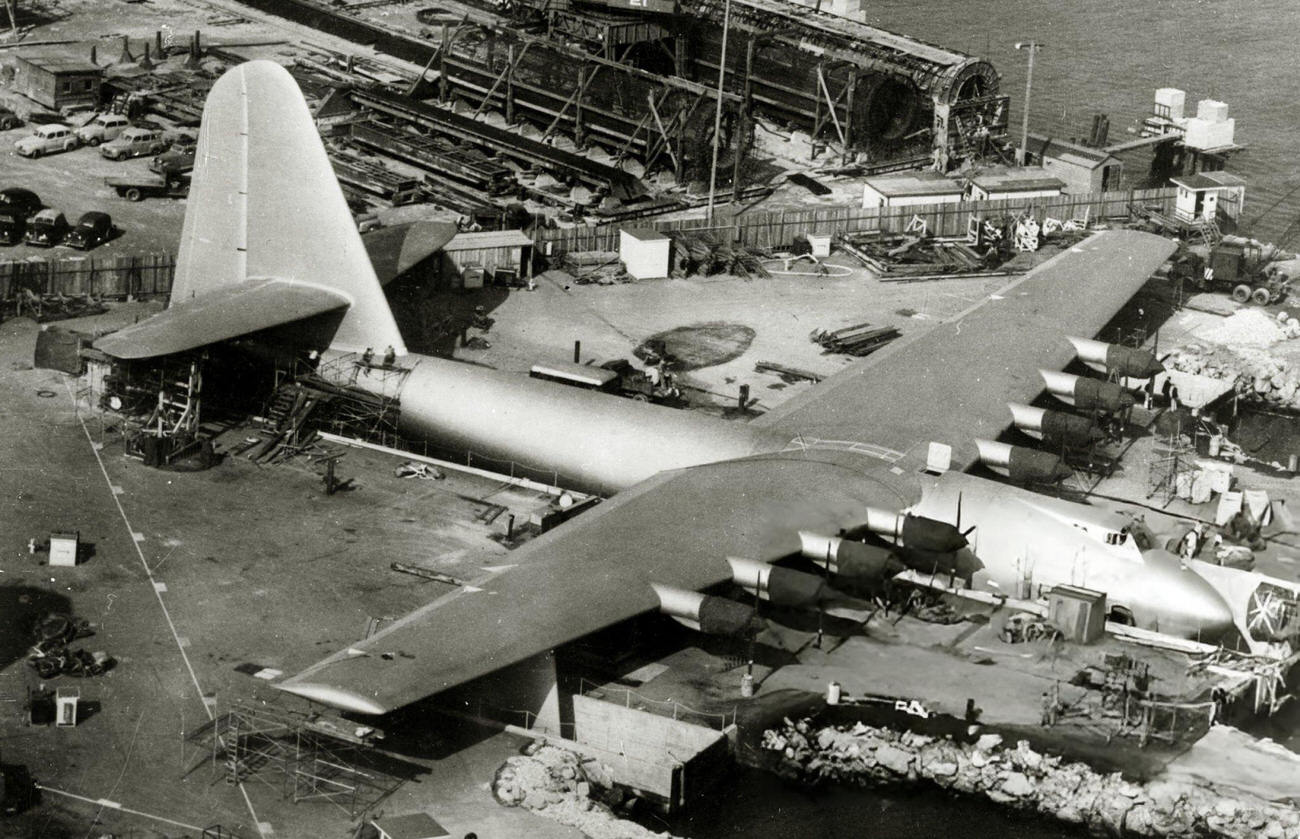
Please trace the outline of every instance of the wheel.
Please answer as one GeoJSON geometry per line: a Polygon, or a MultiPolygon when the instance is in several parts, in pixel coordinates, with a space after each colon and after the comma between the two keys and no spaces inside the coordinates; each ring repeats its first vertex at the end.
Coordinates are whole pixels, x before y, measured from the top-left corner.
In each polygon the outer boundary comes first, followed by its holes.
{"type": "Polygon", "coordinates": [[[123,196],[129,201],[137,202],[143,199],[143,195],[140,189],[135,187],[130,187],[123,192],[123,196]]]}
{"type": "Polygon", "coordinates": [[[88,145],[92,147],[98,147],[102,140],[98,137],[93,137],[88,141],[88,145]]]}
{"type": "Polygon", "coordinates": [[[78,142],[70,140],[63,145],[63,150],[66,152],[74,150],[78,147],[78,142]]]}
{"type": "Polygon", "coordinates": [[[42,148],[36,147],[31,151],[30,155],[29,155],[31,159],[35,159],[39,158],[42,154],[42,148]]]}
{"type": "Polygon", "coordinates": [[[12,130],[15,126],[15,121],[11,118],[7,118],[0,122],[0,130],[12,130]]]}
{"type": "Polygon", "coordinates": [[[1261,306],[1267,305],[1271,299],[1270,291],[1262,286],[1253,290],[1251,297],[1252,302],[1261,306]]]}
{"type": "Polygon", "coordinates": [[[1233,290],[1232,295],[1232,299],[1239,303],[1246,303],[1250,299],[1252,291],[1251,286],[1244,284],[1238,284],[1233,290]]]}

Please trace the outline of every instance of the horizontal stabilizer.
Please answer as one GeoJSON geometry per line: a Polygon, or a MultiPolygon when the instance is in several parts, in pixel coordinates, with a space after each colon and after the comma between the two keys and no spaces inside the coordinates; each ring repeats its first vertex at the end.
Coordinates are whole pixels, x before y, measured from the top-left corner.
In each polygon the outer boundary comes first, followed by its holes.
{"type": "Polygon", "coordinates": [[[443,248],[458,232],[457,226],[452,222],[418,221],[379,228],[363,234],[362,240],[380,284],[387,284],[443,248]]]}
{"type": "Polygon", "coordinates": [[[215,288],[200,296],[173,302],[167,310],[146,320],[100,338],[92,346],[106,354],[123,359],[149,358],[188,350],[310,317],[349,305],[353,301],[341,291],[270,278],[258,278],[239,284],[215,288]]]}

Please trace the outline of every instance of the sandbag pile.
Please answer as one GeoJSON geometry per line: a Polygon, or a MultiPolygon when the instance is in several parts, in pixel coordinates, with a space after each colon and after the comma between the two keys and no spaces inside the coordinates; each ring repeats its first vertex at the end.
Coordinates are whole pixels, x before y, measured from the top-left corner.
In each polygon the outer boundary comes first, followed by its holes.
{"type": "Polygon", "coordinates": [[[526,748],[524,754],[510,758],[498,769],[492,785],[493,793],[501,804],[512,807],[521,806],[576,829],[592,839],[649,839],[653,837],[672,837],[667,833],[655,833],[636,823],[618,818],[610,807],[594,799],[593,795],[609,794],[610,780],[597,762],[583,760],[579,755],[536,740],[526,748]]]}
{"type": "Polygon", "coordinates": [[[865,785],[924,781],[960,793],[982,796],[994,802],[1056,818],[1114,836],[1182,837],[1188,836],[1284,839],[1300,838],[1300,810],[1258,799],[1241,799],[1182,782],[1158,781],[1142,784],[1127,782],[1118,773],[1100,774],[1084,764],[1038,753],[1022,740],[1013,748],[1003,748],[1000,735],[988,734],[969,744],[912,733],[864,726],[818,727],[809,720],[786,721],[780,729],[764,731],[763,748],[778,754],[781,770],[806,782],[829,781],[865,785]]]}

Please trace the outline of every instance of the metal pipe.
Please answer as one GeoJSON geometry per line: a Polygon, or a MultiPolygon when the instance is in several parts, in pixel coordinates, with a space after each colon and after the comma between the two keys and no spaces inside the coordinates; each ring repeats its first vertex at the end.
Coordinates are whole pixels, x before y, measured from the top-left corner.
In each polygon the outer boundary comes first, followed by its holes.
{"type": "Polygon", "coordinates": [[[1017,50],[1026,49],[1028,53],[1028,63],[1025,99],[1022,116],[1022,142],[1017,156],[1019,165],[1025,165],[1027,157],[1027,138],[1032,80],[1035,54],[1042,44],[1032,41],[1028,42],[1019,42],[1014,45],[1017,50]]]}

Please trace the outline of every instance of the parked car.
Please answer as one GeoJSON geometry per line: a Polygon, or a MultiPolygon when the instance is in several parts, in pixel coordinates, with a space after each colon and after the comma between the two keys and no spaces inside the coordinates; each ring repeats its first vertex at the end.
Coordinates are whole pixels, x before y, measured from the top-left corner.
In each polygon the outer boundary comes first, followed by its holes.
{"type": "Polygon", "coordinates": [[[130,127],[129,120],[124,115],[109,113],[101,113],[75,131],[77,137],[84,143],[93,147],[114,140],[125,130],[130,127]]]}
{"type": "Polygon", "coordinates": [[[196,146],[192,144],[186,145],[173,144],[172,148],[162,154],[155,156],[150,162],[149,167],[151,171],[163,175],[190,173],[194,166],[196,146]]]}
{"type": "Polygon", "coordinates": [[[159,154],[166,148],[166,144],[162,139],[160,133],[149,129],[136,127],[124,130],[116,139],[101,146],[100,153],[106,158],[114,160],[123,160],[150,154],[159,154]]]}
{"type": "Polygon", "coordinates": [[[88,250],[106,242],[113,236],[114,228],[111,217],[107,212],[91,211],[82,215],[76,224],[66,236],[64,243],[72,247],[84,250],[88,250]]]}
{"type": "Polygon", "coordinates": [[[11,187],[0,190],[0,244],[11,245],[20,243],[23,239],[27,221],[30,217],[41,209],[42,205],[40,198],[32,191],[24,188],[11,187]]]}
{"type": "Polygon", "coordinates": [[[47,123],[37,127],[34,133],[17,141],[14,146],[19,154],[26,157],[37,158],[44,154],[70,151],[79,147],[80,141],[67,125],[56,123],[47,123]]]}
{"type": "Polygon", "coordinates": [[[28,223],[25,238],[25,243],[36,246],[50,247],[61,242],[69,230],[69,226],[63,213],[54,209],[44,209],[31,218],[28,223]]]}
{"type": "Polygon", "coordinates": [[[0,131],[10,130],[22,124],[22,120],[11,110],[0,106],[0,131]]]}

